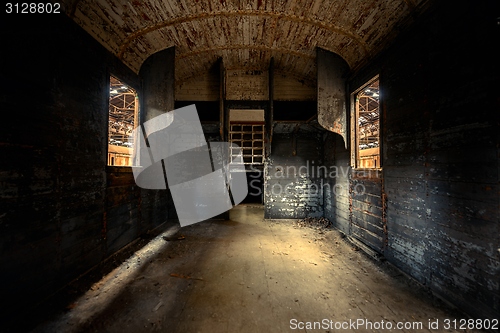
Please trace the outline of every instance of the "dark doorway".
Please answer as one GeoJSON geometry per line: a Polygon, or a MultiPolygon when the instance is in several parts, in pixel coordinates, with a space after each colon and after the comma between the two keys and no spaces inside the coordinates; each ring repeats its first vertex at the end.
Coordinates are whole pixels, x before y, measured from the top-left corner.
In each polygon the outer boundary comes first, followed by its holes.
{"type": "Polygon", "coordinates": [[[247,170],[246,174],[247,176],[248,189],[248,193],[246,197],[241,203],[256,203],[263,204],[263,172],[259,170],[247,170]]]}

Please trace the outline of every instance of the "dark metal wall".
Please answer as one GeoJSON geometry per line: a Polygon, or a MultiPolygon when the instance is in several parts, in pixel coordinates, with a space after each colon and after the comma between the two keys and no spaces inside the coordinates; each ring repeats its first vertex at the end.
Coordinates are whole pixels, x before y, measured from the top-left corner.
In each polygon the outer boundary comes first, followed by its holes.
{"type": "Polygon", "coordinates": [[[386,204],[383,185],[383,175],[381,171],[375,170],[356,170],[351,168],[350,151],[345,148],[343,138],[335,134],[329,134],[326,138],[324,145],[325,157],[325,164],[336,171],[336,177],[327,177],[326,181],[330,186],[325,187],[324,205],[325,215],[335,226],[345,234],[367,245],[379,254],[383,256],[387,241],[386,214],[386,204]]]}
{"type": "Polygon", "coordinates": [[[141,118],[144,122],[170,111],[174,110],[175,94],[175,46],[152,54],[142,65],[139,74],[142,80],[143,91],[141,101],[141,118]]]}
{"type": "MultiPolygon", "coordinates": [[[[326,216],[343,232],[362,241],[414,278],[477,318],[494,317],[500,312],[500,282],[499,111],[498,89],[499,67],[495,42],[499,36],[497,3],[464,1],[459,7],[439,3],[410,31],[401,36],[394,45],[349,80],[351,92],[379,73],[382,105],[383,176],[367,177],[349,171],[350,153],[340,136],[330,133],[324,142],[322,131],[308,130],[306,126],[275,131],[265,181],[265,213],[267,218],[300,218],[308,216],[326,216]],[[321,176],[309,168],[305,176],[299,171],[307,162],[311,165],[337,166],[336,177],[321,176]],[[312,184],[321,185],[320,195],[313,196],[306,188],[312,184]],[[270,187],[280,183],[283,193],[274,195],[270,187]],[[365,189],[364,195],[356,195],[355,190],[360,183],[365,189]],[[286,184],[293,184],[285,193],[286,184]]],[[[67,18],[58,16],[33,30],[23,23],[0,31],[5,49],[0,54],[0,94],[4,110],[0,133],[0,220],[1,314],[6,317],[28,310],[25,299],[42,299],[147,231],[175,215],[168,191],[146,191],[135,187],[130,169],[106,168],[108,83],[109,75],[114,74],[143,94],[139,77],[123,66],[95,41],[67,18]]],[[[256,104],[228,101],[226,108],[244,106],[268,109],[267,100],[256,104]]],[[[174,107],[161,90],[152,97],[164,99],[159,109],[174,107]]],[[[154,66],[140,74],[153,80],[156,73],[154,66]]]]}
{"type": "MultiPolygon", "coordinates": [[[[0,264],[2,268],[0,297],[2,317],[11,319],[18,315],[31,316],[31,307],[145,232],[167,220],[165,207],[168,203],[165,195],[156,191],[143,191],[136,187],[129,168],[106,167],[107,144],[109,74],[115,75],[141,92],[139,77],[124,66],[71,20],[63,15],[55,15],[34,30],[28,20],[32,19],[18,17],[18,24],[1,30],[3,47],[0,57],[0,93],[3,109],[0,136],[0,264]]],[[[8,320],[2,320],[3,327],[8,320]]]]}
{"type": "MultiPolygon", "coordinates": [[[[498,4],[493,1],[481,2],[468,2],[452,7],[440,2],[412,30],[401,36],[391,48],[350,79],[351,91],[355,90],[376,74],[380,74],[380,89],[382,98],[383,168],[383,179],[361,179],[351,172],[345,177],[340,175],[335,182],[351,187],[360,183],[366,185],[367,194],[361,197],[349,196],[325,196],[325,214],[343,231],[359,239],[382,254],[393,264],[476,318],[497,317],[500,310],[499,282],[500,278],[499,118],[500,108],[497,89],[499,67],[491,41],[498,40],[499,30],[497,22],[498,4]]],[[[345,167],[349,164],[349,151],[342,148],[342,138],[330,135],[325,145],[326,162],[345,167]]]]}
{"type": "MultiPolygon", "coordinates": [[[[140,113],[141,124],[165,113],[174,110],[175,104],[175,48],[171,47],[151,55],[143,64],[139,73],[142,85],[142,93],[140,97],[141,108],[140,113]]],[[[155,191],[143,190],[141,199],[150,209],[146,212],[145,221],[163,221],[177,217],[171,194],[169,190],[161,190],[155,191]]]]}

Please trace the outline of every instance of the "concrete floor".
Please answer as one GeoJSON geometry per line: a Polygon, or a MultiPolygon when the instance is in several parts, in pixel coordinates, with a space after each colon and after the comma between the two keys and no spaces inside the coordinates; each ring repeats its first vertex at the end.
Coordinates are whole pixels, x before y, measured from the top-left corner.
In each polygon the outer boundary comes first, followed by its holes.
{"type": "Polygon", "coordinates": [[[445,319],[457,319],[457,314],[421,289],[388,264],[374,261],[348,243],[337,231],[299,227],[291,220],[263,221],[263,206],[243,205],[232,209],[230,221],[208,221],[183,228],[175,227],[157,237],[96,284],[58,316],[38,327],[35,332],[259,332],[336,332],[460,332],[453,329],[445,329],[445,319]],[[395,328],[399,321],[409,326],[421,321],[422,326],[404,329],[395,328]],[[429,329],[429,322],[438,322],[437,329],[429,329]],[[350,323],[358,323],[357,328],[350,323]]]}

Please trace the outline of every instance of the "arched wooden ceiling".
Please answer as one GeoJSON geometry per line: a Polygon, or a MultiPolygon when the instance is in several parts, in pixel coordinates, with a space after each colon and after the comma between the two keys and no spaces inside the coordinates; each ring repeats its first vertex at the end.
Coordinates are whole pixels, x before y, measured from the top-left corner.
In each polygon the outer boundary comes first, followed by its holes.
{"type": "Polygon", "coordinates": [[[345,59],[351,68],[356,68],[387,45],[407,23],[423,10],[429,0],[204,0],[66,0],[65,9],[68,15],[128,66],[137,72],[146,58],[155,52],[176,45],[176,81],[183,81],[209,69],[219,57],[223,58],[226,68],[261,70],[268,69],[270,57],[274,57],[276,70],[312,81],[316,75],[316,46],[335,52],[345,59]]]}

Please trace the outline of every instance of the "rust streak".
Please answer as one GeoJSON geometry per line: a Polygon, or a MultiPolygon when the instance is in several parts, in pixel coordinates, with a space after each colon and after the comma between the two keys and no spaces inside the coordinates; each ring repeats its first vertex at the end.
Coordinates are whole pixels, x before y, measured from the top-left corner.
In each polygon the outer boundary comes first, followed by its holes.
{"type": "Polygon", "coordinates": [[[267,17],[310,25],[345,36],[355,41],[363,50],[364,54],[371,54],[366,43],[360,36],[333,24],[322,22],[318,20],[302,16],[298,16],[285,13],[281,13],[255,10],[240,10],[235,12],[225,11],[221,11],[210,13],[202,13],[181,17],[166,21],[153,25],[145,27],[135,32],[131,33],[119,47],[118,58],[122,59],[125,52],[134,40],[144,35],[157,30],[174,25],[189,22],[210,18],[220,17],[243,16],[258,16],[267,17]]]}
{"type": "Polygon", "coordinates": [[[413,0],[403,0],[405,3],[410,9],[411,10],[413,10],[416,6],[413,0]]]}
{"type": "MultiPolygon", "coordinates": [[[[315,87],[316,85],[316,80],[317,79],[298,74],[294,71],[289,70],[285,70],[281,69],[283,70],[276,71],[277,75],[284,75],[288,76],[297,80],[303,80],[303,84],[308,86],[315,87]]],[[[196,77],[202,73],[203,69],[201,71],[197,72],[190,73],[189,75],[177,78],[176,81],[176,85],[182,84],[187,81],[195,77],[196,77]]],[[[225,68],[228,70],[266,70],[267,68],[260,67],[242,66],[229,66],[225,68]]]]}
{"type": "Polygon", "coordinates": [[[313,60],[315,56],[308,54],[304,52],[300,52],[288,49],[276,47],[271,47],[264,45],[258,45],[240,44],[238,45],[229,45],[212,47],[200,49],[189,52],[184,53],[177,56],[177,59],[181,59],[197,55],[203,53],[210,52],[214,52],[224,50],[239,50],[243,49],[263,51],[274,51],[292,55],[313,60]]]}

